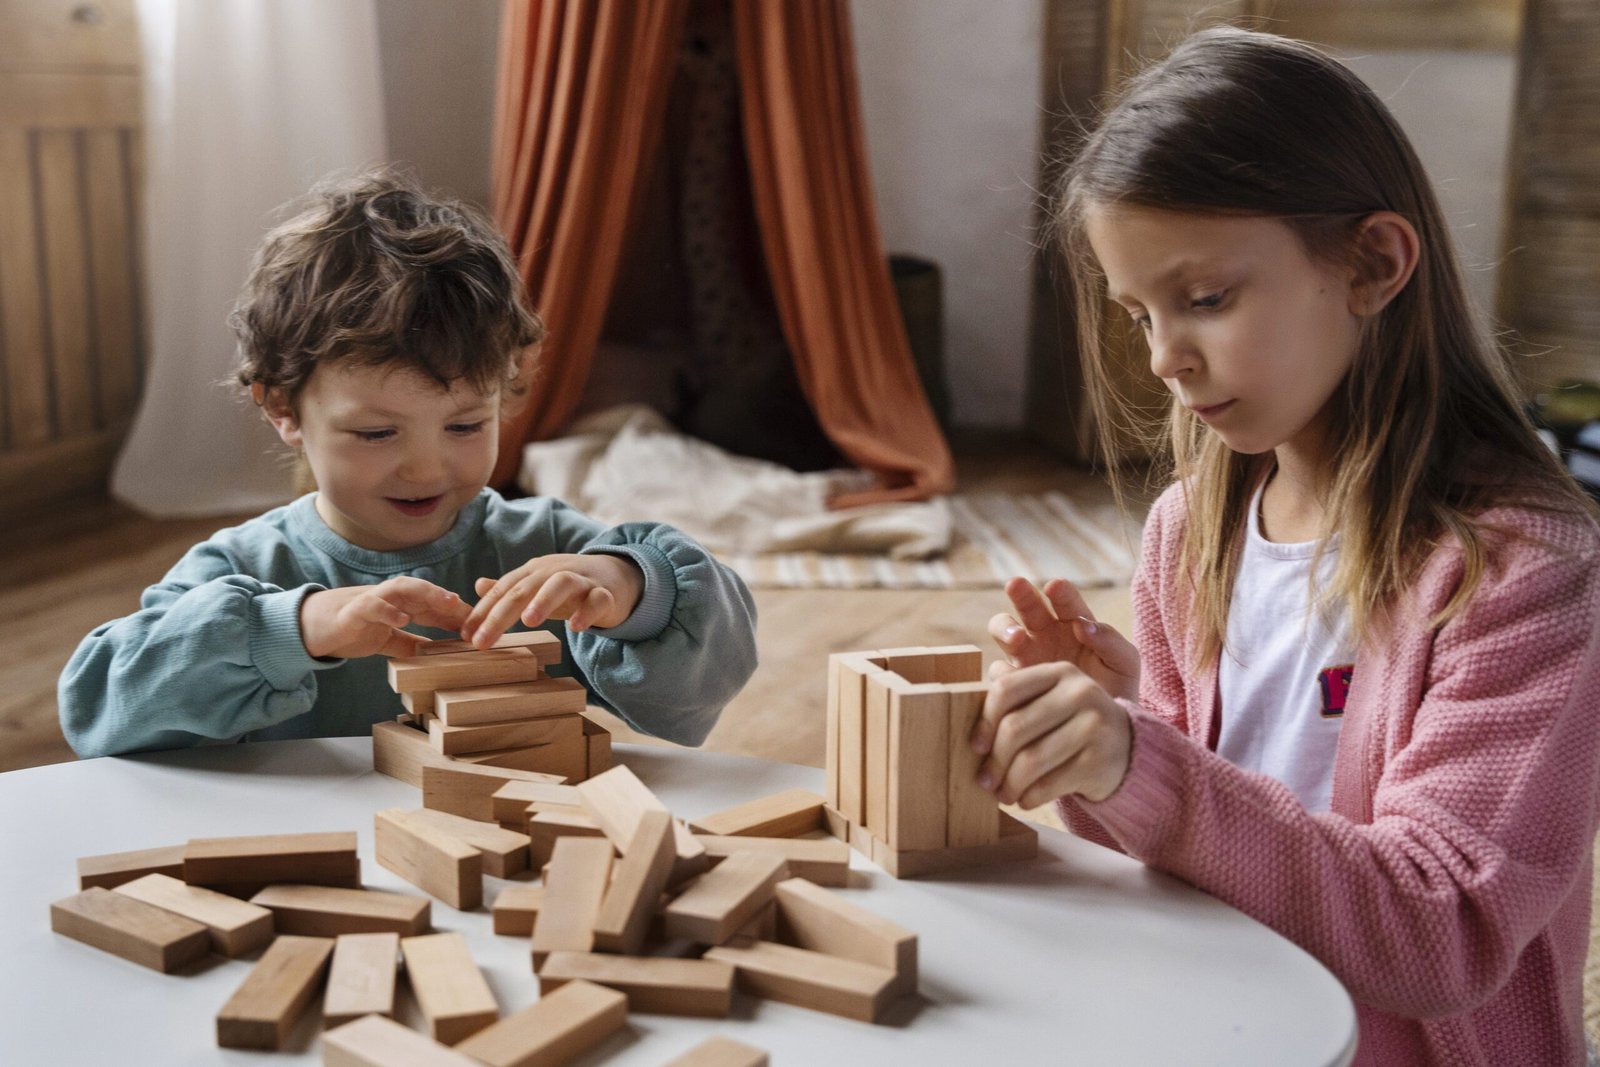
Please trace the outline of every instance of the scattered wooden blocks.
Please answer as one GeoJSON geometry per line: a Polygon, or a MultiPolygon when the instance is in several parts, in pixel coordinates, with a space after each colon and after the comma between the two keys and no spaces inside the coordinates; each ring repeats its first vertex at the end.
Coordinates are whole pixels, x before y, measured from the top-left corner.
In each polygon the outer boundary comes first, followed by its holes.
{"type": "Polygon", "coordinates": [[[605,838],[567,837],[556,841],[545,882],[545,893],[534,925],[531,941],[533,968],[539,970],[550,952],[562,950],[587,952],[593,947],[595,925],[610,878],[612,862],[612,844],[605,838]]]}
{"type": "MultiPolygon", "coordinates": [[[[577,786],[583,806],[619,850],[627,848],[632,840],[642,814],[649,810],[668,810],[627,766],[619,765],[577,786]]],[[[687,829],[675,821],[673,825],[677,858],[671,880],[674,884],[703,870],[709,865],[704,848],[687,829]]]]}
{"type": "Polygon", "coordinates": [[[769,1057],[765,1051],[721,1035],[715,1035],[698,1044],[681,1055],[668,1062],[664,1067],[768,1067],[769,1057]]]}
{"type": "Polygon", "coordinates": [[[541,885],[512,885],[503,889],[494,902],[492,909],[494,933],[522,936],[531,936],[543,899],[545,887],[541,885]]]}
{"type": "Polygon", "coordinates": [[[676,859],[675,841],[672,818],[667,812],[650,810],[641,815],[634,836],[617,867],[615,877],[608,887],[593,926],[593,944],[597,949],[631,955],[639,953],[676,859]]]}
{"type": "Polygon", "coordinates": [[[278,882],[309,884],[346,884],[359,877],[356,834],[352,831],[325,833],[310,833],[191,839],[185,848],[183,880],[189,883],[216,887],[234,884],[267,884],[278,882]]]}
{"type": "Polygon", "coordinates": [[[540,996],[571,981],[583,980],[624,992],[631,1011],[725,1018],[730,1010],[734,970],[729,964],[712,960],[622,956],[557,950],[549,954],[539,972],[540,996]]]}
{"type": "Polygon", "coordinates": [[[550,861],[556,841],[566,837],[589,837],[609,840],[595,821],[581,811],[571,813],[547,811],[536,814],[527,823],[530,842],[530,865],[536,868],[542,867],[550,861]]]}
{"type": "Polygon", "coordinates": [[[719,945],[726,942],[772,900],[777,883],[789,877],[787,865],[782,856],[757,852],[741,852],[729,856],[698,879],[663,909],[664,930],[668,937],[682,938],[702,944],[719,945]]]}
{"type": "Polygon", "coordinates": [[[610,731],[600,724],[591,720],[585,714],[581,724],[586,742],[586,769],[585,778],[593,777],[610,769],[615,765],[610,731]]]}
{"type": "Polygon", "coordinates": [[[326,1067],[481,1067],[480,1062],[439,1043],[420,1033],[381,1015],[368,1015],[327,1032],[323,1037],[323,1062],[326,1067]]]}
{"type": "Polygon", "coordinates": [[[455,760],[444,760],[440,763],[424,765],[421,770],[421,785],[424,807],[484,822],[492,822],[494,809],[493,795],[506,784],[514,781],[559,784],[565,780],[563,776],[508,768],[487,767],[455,760]]]}
{"type": "Polygon", "coordinates": [[[233,1048],[276,1049],[280,1048],[294,1024],[314,996],[327,968],[334,942],[329,939],[282,935],[273,940],[251,971],[218,1013],[216,1021],[218,1046],[233,1048]]]}
{"type": "Polygon", "coordinates": [[[442,764],[446,761],[432,746],[428,734],[423,730],[393,722],[379,722],[372,727],[374,769],[419,789],[423,787],[423,767],[430,764],[442,764]]]}
{"type": "Polygon", "coordinates": [[[390,933],[409,936],[425,933],[431,926],[431,903],[427,898],[375,890],[360,890],[308,885],[280,884],[266,887],[252,897],[252,903],[268,910],[273,914],[277,932],[327,938],[360,933],[390,933]]]}
{"type": "Polygon", "coordinates": [[[190,886],[178,879],[164,874],[153,873],[118,886],[114,891],[185,917],[201,924],[207,928],[212,949],[223,956],[238,957],[259,948],[274,936],[273,914],[266,909],[202,887],[190,886]]]}
{"type": "Polygon", "coordinates": [[[435,1040],[452,1045],[494,1023],[499,1015],[498,1004],[468,950],[464,936],[458,933],[440,933],[401,939],[401,947],[410,984],[435,1040]]]}
{"type": "Polygon", "coordinates": [[[324,1003],[324,1028],[335,1028],[369,1014],[376,1014],[392,1018],[394,1014],[400,936],[395,933],[356,933],[339,935],[335,940],[324,1003]]]}
{"type": "Polygon", "coordinates": [[[757,940],[748,944],[711,947],[704,958],[730,964],[736,968],[740,987],[759,996],[867,1022],[876,1021],[887,1005],[897,998],[895,971],[796,947],[757,940]]]}
{"type": "Polygon", "coordinates": [[[594,1047],[625,1025],[629,1003],[625,994],[586,981],[578,980],[565,982],[522,1011],[506,1017],[462,1041],[457,1049],[489,1067],[557,1067],[594,1047]]]}
{"type": "Polygon", "coordinates": [[[581,805],[580,798],[575,786],[536,782],[508,781],[491,794],[491,811],[494,821],[501,823],[514,822],[520,825],[525,825],[530,815],[528,806],[535,803],[555,804],[577,808],[581,805]]]}
{"type": "Polygon", "coordinates": [[[482,853],[475,848],[427,826],[411,822],[403,809],[389,809],[375,814],[375,850],[378,863],[458,910],[475,910],[482,904],[482,853]]]}
{"type": "Polygon", "coordinates": [[[808,881],[796,877],[777,884],[778,941],[891,970],[897,976],[891,994],[897,997],[915,992],[917,981],[918,940],[914,933],[808,881]]]}
{"type": "Polygon", "coordinates": [[[527,834],[505,829],[495,824],[477,821],[446,812],[424,808],[407,812],[407,819],[411,824],[427,826],[453,837],[478,850],[483,854],[483,869],[485,873],[506,879],[528,869],[530,840],[527,834]]]}
{"type": "Polygon", "coordinates": [[[580,730],[568,738],[539,745],[463,754],[455,758],[477,766],[537,772],[571,781],[582,781],[586,775],[587,761],[587,743],[580,730]]]}
{"type": "Polygon", "coordinates": [[[792,875],[825,886],[844,886],[848,883],[850,846],[845,841],[798,838],[775,838],[740,836],[729,837],[697,835],[714,865],[727,857],[742,852],[764,852],[780,856],[785,860],[792,875]]]}
{"type": "Polygon", "coordinates": [[[207,928],[200,923],[138,899],[96,886],[51,904],[51,927],[55,932],[163,973],[169,973],[207,954],[211,941],[207,928]]]}
{"type": "Polygon", "coordinates": [[[157,873],[182,879],[184,845],[172,845],[154,848],[84,857],[77,859],[77,870],[80,890],[98,887],[109,889],[152,873],[157,873]]]}
{"type": "Polygon", "coordinates": [[[690,829],[700,834],[721,836],[794,837],[823,828],[822,812],[825,798],[809,790],[793,789],[729,808],[689,823],[690,829]]]}

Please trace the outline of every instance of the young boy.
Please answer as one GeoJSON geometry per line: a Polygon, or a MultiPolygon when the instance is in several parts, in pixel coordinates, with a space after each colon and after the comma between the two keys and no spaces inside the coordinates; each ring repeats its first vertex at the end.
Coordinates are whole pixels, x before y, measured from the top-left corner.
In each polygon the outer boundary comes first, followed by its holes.
{"type": "Polygon", "coordinates": [[[411,655],[428,638],[461,635],[486,648],[518,622],[565,636],[565,663],[597,699],[640,730],[683,744],[699,744],[755,668],[755,606],[739,578],[675,528],[644,522],[605,527],[552,498],[505,499],[486,486],[496,459],[500,408],[516,390],[522,355],[544,338],[543,324],[522,304],[520,279],[508,248],[486,220],[462,204],[430,198],[401,175],[378,172],[314,188],[303,211],[267,236],[232,321],[240,339],[240,380],[285,443],[303,454],[319,490],[198,544],[141,598],[140,611],[92,630],[70,660],[59,682],[60,718],[68,742],[82,756],[194,745],[210,739],[262,740],[363,734],[403,709],[386,682],[385,656],[411,655]]]}

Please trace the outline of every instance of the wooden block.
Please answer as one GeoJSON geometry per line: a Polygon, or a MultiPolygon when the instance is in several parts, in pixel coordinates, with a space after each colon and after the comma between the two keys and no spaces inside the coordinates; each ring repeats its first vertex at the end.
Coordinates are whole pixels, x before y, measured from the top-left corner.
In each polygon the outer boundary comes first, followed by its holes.
{"type": "Polygon", "coordinates": [[[513,781],[559,784],[564,780],[561,776],[508,768],[485,767],[469,763],[441,758],[442,763],[425,765],[422,769],[421,782],[424,808],[443,811],[484,822],[493,822],[493,794],[507,783],[513,781]]]}
{"type": "Polygon", "coordinates": [[[283,882],[317,884],[348,880],[358,874],[357,837],[354,831],[310,833],[191,839],[185,848],[183,880],[191,884],[212,885],[223,883],[264,883],[283,882]]]}
{"type": "Polygon", "coordinates": [[[400,935],[395,933],[356,933],[339,935],[335,940],[324,1001],[324,1028],[335,1028],[368,1014],[394,1017],[400,935]]]}
{"type": "Polygon", "coordinates": [[[890,693],[887,813],[882,837],[892,846],[900,850],[944,848],[946,837],[950,747],[949,725],[950,713],[949,697],[944,686],[936,684],[914,684],[890,693]]]}
{"type": "Polygon", "coordinates": [[[867,695],[866,684],[868,678],[884,672],[883,659],[870,653],[848,653],[837,656],[839,668],[839,810],[850,821],[859,823],[864,820],[866,812],[867,695]]]}
{"type": "Polygon", "coordinates": [[[676,852],[672,818],[667,812],[653,810],[642,813],[633,839],[617,864],[615,877],[605,892],[604,900],[594,922],[594,947],[600,950],[635,955],[639,954],[676,860],[676,852]]]}
{"type": "Polygon", "coordinates": [[[464,754],[455,758],[481,767],[501,769],[514,769],[551,775],[573,782],[584,780],[587,769],[587,742],[580,732],[568,738],[547,744],[479,753],[464,754]]]}
{"type": "Polygon", "coordinates": [[[375,813],[375,853],[379,864],[455,908],[465,911],[478,909],[482,902],[482,853],[458,839],[442,834],[430,827],[410,822],[402,809],[389,809],[375,813]]]}
{"type": "Polygon", "coordinates": [[[629,1003],[626,994],[585,981],[577,980],[564,983],[523,1010],[504,1018],[466,1039],[457,1048],[488,1067],[558,1067],[594,1047],[625,1025],[629,1003]]]}
{"type": "Polygon", "coordinates": [[[838,654],[829,655],[827,682],[825,693],[825,744],[824,748],[825,796],[825,806],[837,809],[839,805],[839,730],[841,667],[838,654]]]}
{"type": "Polygon", "coordinates": [[[417,726],[426,730],[428,722],[436,718],[437,714],[435,695],[433,691],[423,691],[419,692],[400,694],[401,703],[409,711],[417,726]]]}
{"type": "Polygon", "coordinates": [[[934,657],[934,677],[930,680],[943,684],[984,682],[983,653],[979,646],[967,644],[927,648],[927,652],[934,657]]]}
{"type": "Polygon", "coordinates": [[[704,835],[723,836],[795,837],[821,828],[824,798],[810,790],[792,789],[723,810],[690,823],[690,829],[704,835]]]}
{"type": "Polygon", "coordinates": [[[407,821],[413,825],[428,826],[465,843],[483,854],[484,873],[503,878],[511,877],[529,868],[529,835],[509,830],[491,823],[482,822],[446,812],[424,808],[407,812],[407,821]]]}
{"type": "Polygon", "coordinates": [[[959,869],[1030,859],[1037,855],[1037,831],[1001,810],[999,839],[994,844],[921,851],[895,849],[867,834],[866,853],[888,873],[898,878],[913,878],[959,869]]]}
{"type": "Polygon", "coordinates": [[[729,964],[706,960],[659,957],[639,957],[565,951],[551,952],[538,973],[541,996],[571,981],[584,980],[624,992],[631,1011],[725,1018],[731,1007],[733,969],[729,964]]]}
{"type": "Polygon", "coordinates": [[[714,945],[724,944],[767,903],[773,899],[776,884],[790,876],[783,857],[771,853],[741,852],[729,856],[698,879],[663,909],[664,929],[668,936],[714,945]]]}
{"type": "Polygon", "coordinates": [[[610,731],[600,724],[584,716],[582,726],[586,740],[586,771],[584,778],[592,777],[611,769],[615,764],[610,731]]]}
{"type": "Polygon", "coordinates": [[[850,847],[846,842],[837,840],[815,840],[800,838],[773,838],[738,836],[729,837],[700,835],[699,839],[714,864],[731,855],[743,852],[763,852],[780,856],[785,860],[792,876],[806,879],[820,885],[845,886],[848,881],[850,847]]]}
{"type": "Polygon", "coordinates": [[[862,787],[864,818],[858,821],[880,839],[886,837],[890,772],[890,751],[889,746],[891,693],[909,688],[913,685],[892,672],[884,671],[866,679],[865,770],[862,787]]]}
{"type": "Polygon", "coordinates": [[[841,842],[848,842],[850,824],[836,808],[825,805],[823,812],[823,820],[826,832],[841,842]]]}
{"type": "MultiPolygon", "coordinates": [[[[666,807],[637,777],[626,765],[620,765],[577,785],[582,804],[619,850],[625,849],[633,839],[640,818],[646,810],[668,811],[666,807]]],[[[705,869],[709,863],[703,847],[686,827],[675,821],[673,826],[677,856],[672,878],[674,884],[705,869]]]]}
{"type": "Polygon", "coordinates": [[[437,752],[448,755],[491,752],[499,750],[530,747],[583,737],[582,716],[571,714],[471,726],[451,726],[436,717],[428,726],[430,741],[437,752]]]}
{"type": "Polygon", "coordinates": [[[838,895],[797,877],[780,883],[776,888],[778,940],[799,947],[891,970],[897,975],[893,996],[907,995],[917,990],[918,942],[916,934],[838,895]]]}
{"type": "Polygon", "coordinates": [[[765,905],[728,940],[733,943],[738,943],[740,939],[778,941],[778,929],[777,903],[774,898],[765,905]]]}
{"type": "Polygon", "coordinates": [[[163,973],[169,973],[207,954],[211,941],[209,932],[203,924],[135,898],[96,886],[51,904],[51,927],[55,932],[163,973]]]}
{"type": "Polygon", "coordinates": [[[493,929],[496,934],[531,936],[538,912],[541,906],[545,890],[543,885],[519,885],[508,886],[499,893],[492,906],[493,929]]]}
{"type": "Polygon", "coordinates": [[[568,837],[603,838],[609,846],[610,840],[591,817],[581,811],[573,814],[550,812],[539,812],[528,821],[530,844],[530,865],[537,869],[548,863],[558,840],[568,837]]]}
{"type": "Polygon", "coordinates": [[[185,846],[180,844],[147,849],[82,857],[76,863],[80,890],[98,887],[109,889],[152,873],[158,873],[181,879],[185,846]]]}
{"type": "Polygon", "coordinates": [[[706,959],[728,963],[736,967],[739,987],[758,996],[867,1022],[875,1021],[887,1005],[896,1000],[896,975],[892,970],[787,945],[758,941],[746,944],[717,947],[707,950],[706,959]]]}
{"type": "MultiPolygon", "coordinates": [[[[562,642],[556,634],[543,630],[531,630],[504,634],[492,645],[492,650],[515,648],[525,648],[530,650],[543,666],[558,663],[562,657],[562,642]]],[[[463,639],[435,640],[421,647],[419,655],[449,654],[480,651],[471,643],[463,639]]]]}
{"type": "Polygon", "coordinates": [[[587,706],[588,694],[582,683],[572,677],[545,678],[509,685],[475,685],[438,690],[435,695],[435,711],[441,721],[453,726],[470,726],[579,713],[587,706]]]}
{"type": "Polygon", "coordinates": [[[323,1034],[323,1062],[326,1067],[481,1067],[481,1063],[408,1027],[379,1015],[368,1015],[323,1034]]]}
{"type": "Polygon", "coordinates": [[[970,739],[976,724],[981,716],[983,704],[990,687],[984,681],[946,685],[950,701],[950,735],[946,809],[947,813],[946,847],[957,848],[995,844],[999,839],[1000,809],[996,797],[978,785],[977,774],[986,757],[972,750],[970,739]]]}
{"type": "Polygon", "coordinates": [[[424,765],[444,762],[443,757],[433,749],[427,733],[422,730],[392,722],[379,722],[372,727],[374,770],[417,788],[422,788],[424,765]]]}
{"type": "Polygon", "coordinates": [[[933,650],[926,647],[918,646],[905,648],[883,649],[878,654],[884,658],[886,669],[898,675],[906,681],[913,684],[933,683],[937,681],[937,656],[933,650]]]}
{"type": "Polygon", "coordinates": [[[765,1051],[721,1035],[715,1035],[702,1041],[684,1053],[668,1062],[664,1067],[769,1067],[769,1057],[765,1051]]]}
{"type": "Polygon", "coordinates": [[[435,1040],[451,1046],[495,1022],[499,1015],[499,1007],[481,972],[472,958],[463,934],[452,932],[404,938],[400,942],[409,983],[435,1040]]]}
{"type": "Polygon", "coordinates": [[[279,1049],[299,1017],[316,994],[327,969],[334,942],[330,939],[281,935],[270,944],[255,966],[221,1009],[216,1018],[218,1046],[230,1048],[279,1049]]]}
{"type": "Polygon", "coordinates": [[[279,884],[266,887],[252,897],[252,903],[272,911],[277,932],[310,936],[331,937],[361,933],[391,933],[408,936],[426,933],[431,927],[431,902],[424,897],[382,891],[305,885],[279,884]]]}
{"type": "Polygon", "coordinates": [[[545,882],[545,892],[533,930],[531,948],[534,969],[538,970],[548,954],[560,950],[587,952],[593,947],[595,925],[609,882],[612,864],[612,845],[605,838],[565,837],[556,841],[545,882]]]}
{"type": "Polygon", "coordinates": [[[536,782],[512,781],[504,784],[491,795],[491,813],[495,822],[515,821],[524,824],[529,816],[528,805],[535,803],[546,803],[576,807],[580,806],[580,799],[575,786],[536,782]]]}
{"type": "Polygon", "coordinates": [[[443,700],[437,691],[466,687],[476,687],[535,681],[542,676],[542,668],[535,651],[525,648],[497,649],[392,658],[387,661],[389,687],[402,694],[423,691],[436,691],[436,709],[443,716],[443,700]]]}
{"type": "Polygon", "coordinates": [[[237,957],[259,948],[274,936],[273,914],[266,909],[202,887],[190,886],[179,879],[165,874],[153,873],[117,887],[114,891],[185,917],[207,927],[212,950],[224,956],[237,957]]]}

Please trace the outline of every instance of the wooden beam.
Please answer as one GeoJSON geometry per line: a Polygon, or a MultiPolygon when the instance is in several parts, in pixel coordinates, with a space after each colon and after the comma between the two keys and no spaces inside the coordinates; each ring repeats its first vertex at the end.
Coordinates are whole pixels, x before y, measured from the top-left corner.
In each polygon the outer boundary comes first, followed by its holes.
{"type": "Polygon", "coordinates": [[[408,980],[435,1040],[451,1046],[494,1023],[499,1018],[499,1007],[479,968],[473,960],[463,934],[452,932],[402,938],[401,944],[408,980]]]}
{"type": "Polygon", "coordinates": [[[565,951],[551,952],[538,973],[541,997],[569,982],[583,980],[615,989],[627,995],[630,1011],[712,1017],[726,1017],[730,1010],[734,970],[729,964],[710,960],[661,957],[637,957],[565,951]]]}
{"type": "Polygon", "coordinates": [[[305,885],[279,884],[266,887],[252,897],[252,904],[271,910],[277,932],[307,936],[334,937],[347,934],[388,932],[408,936],[426,933],[431,928],[431,902],[425,897],[382,891],[305,885]]]}
{"type": "Polygon", "coordinates": [[[504,1018],[464,1040],[457,1049],[489,1067],[553,1067],[564,1064],[596,1046],[625,1025],[629,1006],[624,993],[581,980],[566,982],[547,993],[541,990],[540,998],[525,1009],[504,1018]]]}
{"type": "Polygon", "coordinates": [[[340,935],[335,939],[324,1003],[324,1028],[336,1028],[370,1013],[394,1018],[400,936],[395,933],[354,933],[340,935]]]}
{"type": "Polygon", "coordinates": [[[375,854],[379,864],[453,907],[465,911],[476,910],[482,903],[482,853],[458,839],[442,834],[428,826],[412,823],[402,809],[389,809],[375,813],[375,854]]]}
{"type": "Polygon", "coordinates": [[[281,1047],[297,1020],[314,997],[327,970],[334,943],[331,939],[285,935],[275,938],[255,966],[221,1009],[216,1018],[217,1043],[222,1047],[277,1050],[281,1047]]]}
{"type": "Polygon", "coordinates": [[[169,911],[200,923],[208,929],[212,950],[231,958],[247,954],[262,946],[274,936],[273,914],[264,908],[203,887],[190,886],[178,879],[164,874],[153,873],[119,886],[113,891],[169,911]]]}
{"type": "Polygon", "coordinates": [[[163,973],[169,973],[208,954],[211,941],[207,928],[202,924],[140,900],[96,886],[51,904],[51,929],[57,933],[163,973]]]}

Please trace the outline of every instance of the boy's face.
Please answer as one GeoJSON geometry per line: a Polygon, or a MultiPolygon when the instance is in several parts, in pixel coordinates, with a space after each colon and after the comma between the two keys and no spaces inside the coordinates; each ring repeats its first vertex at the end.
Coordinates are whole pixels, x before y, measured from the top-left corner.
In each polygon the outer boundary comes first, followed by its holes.
{"type": "Polygon", "coordinates": [[[315,504],[321,517],[333,531],[359,547],[381,552],[426,545],[451,529],[461,508],[475,498],[489,480],[497,456],[499,391],[483,395],[460,381],[447,390],[415,369],[335,364],[316,368],[299,396],[298,413],[269,393],[263,406],[284,443],[303,450],[320,490],[315,504]]]}

